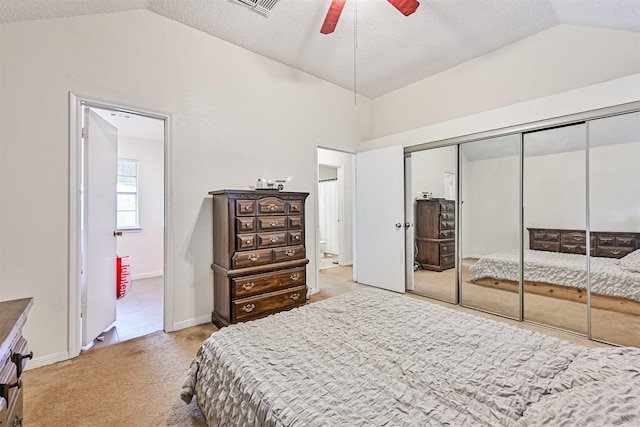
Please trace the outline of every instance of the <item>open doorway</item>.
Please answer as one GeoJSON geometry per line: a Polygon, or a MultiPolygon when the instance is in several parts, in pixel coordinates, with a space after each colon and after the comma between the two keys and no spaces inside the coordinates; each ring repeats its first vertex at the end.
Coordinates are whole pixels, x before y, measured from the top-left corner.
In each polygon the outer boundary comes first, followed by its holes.
{"type": "Polygon", "coordinates": [[[330,287],[346,287],[348,282],[352,282],[353,274],[352,266],[353,262],[353,214],[354,154],[332,149],[318,147],[317,152],[318,165],[316,198],[317,214],[316,244],[317,250],[317,282],[320,289],[330,287]]]}
{"type": "Polygon", "coordinates": [[[80,212],[75,231],[79,237],[79,276],[80,326],[76,329],[80,334],[78,350],[117,343],[164,329],[165,297],[165,174],[166,118],[154,116],[147,113],[86,101],[78,101],[78,132],[79,154],[77,160],[80,190],[77,202],[80,212]]]}

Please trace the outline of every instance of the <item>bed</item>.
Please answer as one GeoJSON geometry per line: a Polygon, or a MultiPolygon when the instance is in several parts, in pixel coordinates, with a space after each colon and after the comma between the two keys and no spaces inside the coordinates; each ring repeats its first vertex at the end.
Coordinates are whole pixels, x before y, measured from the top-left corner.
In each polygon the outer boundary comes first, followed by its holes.
{"type": "Polygon", "coordinates": [[[216,332],[204,342],[190,366],[181,391],[181,398],[188,403],[194,396],[210,427],[217,426],[382,426],[473,425],[510,426],[555,425],[637,425],[640,421],[640,348],[588,348],[541,334],[401,295],[374,289],[362,289],[251,322],[232,325],[216,332]]]}
{"type": "MultiPolygon", "coordinates": [[[[586,290],[587,276],[585,255],[534,250],[524,250],[524,280],[525,292],[586,303],[586,290]]],[[[640,268],[634,265],[640,265],[640,250],[637,250],[620,259],[599,257],[590,257],[591,297],[593,307],[640,316],[640,268]]],[[[483,256],[469,268],[469,280],[474,284],[515,292],[519,292],[520,260],[518,251],[513,250],[483,256]]]]}

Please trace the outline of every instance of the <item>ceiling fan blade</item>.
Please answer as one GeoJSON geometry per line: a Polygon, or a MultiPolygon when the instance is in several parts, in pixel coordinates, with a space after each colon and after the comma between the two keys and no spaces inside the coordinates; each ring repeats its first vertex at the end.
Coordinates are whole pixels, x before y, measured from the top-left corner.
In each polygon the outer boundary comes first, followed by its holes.
{"type": "Polygon", "coordinates": [[[420,5],[419,1],[415,0],[388,0],[392,5],[404,15],[407,16],[415,12],[420,5]]]}
{"type": "Polygon", "coordinates": [[[340,16],[346,0],[333,0],[330,6],[326,16],[320,32],[323,34],[329,34],[334,31],[340,16]]]}

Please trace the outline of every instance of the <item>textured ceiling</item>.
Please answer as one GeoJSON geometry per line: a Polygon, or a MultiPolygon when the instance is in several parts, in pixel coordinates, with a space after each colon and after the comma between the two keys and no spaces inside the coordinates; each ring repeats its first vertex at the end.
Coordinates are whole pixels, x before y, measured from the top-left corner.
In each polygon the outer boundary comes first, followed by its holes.
{"type": "Polygon", "coordinates": [[[640,32],[640,0],[422,0],[416,13],[405,17],[385,0],[348,0],[334,34],[323,35],[319,32],[331,0],[280,0],[266,17],[232,0],[0,0],[0,23],[55,18],[138,9],[146,9],[205,32],[232,43],[369,97],[374,98],[415,82],[556,25],[566,24],[640,32]]]}

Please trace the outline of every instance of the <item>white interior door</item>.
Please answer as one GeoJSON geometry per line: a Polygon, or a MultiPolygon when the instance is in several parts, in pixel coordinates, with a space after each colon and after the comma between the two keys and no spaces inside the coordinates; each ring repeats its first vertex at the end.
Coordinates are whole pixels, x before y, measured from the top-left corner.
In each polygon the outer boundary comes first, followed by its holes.
{"type": "Polygon", "coordinates": [[[401,146],[395,146],[356,154],[356,252],[355,275],[358,282],[398,292],[405,292],[405,245],[404,212],[404,154],[401,146]]]}
{"type": "Polygon", "coordinates": [[[98,336],[116,320],[116,197],[117,173],[117,129],[90,109],[85,107],[84,116],[83,145],[84,157],[82,230],[83,256],[82,297],[82,345],[85,346],[98,336]]]}

